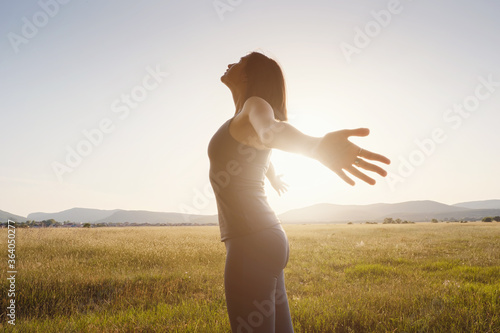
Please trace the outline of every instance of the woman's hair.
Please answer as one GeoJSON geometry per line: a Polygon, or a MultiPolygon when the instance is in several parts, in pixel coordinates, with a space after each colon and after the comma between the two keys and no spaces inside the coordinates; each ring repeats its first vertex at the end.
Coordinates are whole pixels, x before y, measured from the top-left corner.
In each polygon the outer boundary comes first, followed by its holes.
{"type": "Polygon", "coordinates": [[[253,96],[261,97],[269,103],[273,109],[275,118],[282,121],[288,120],[287,119],[286,97],[284,76],[280,67],[276,61],[258,52],[253,52],[246,56],[247,60],[245,68],[247,79],[247,88],[245,100],[253,96]]]}

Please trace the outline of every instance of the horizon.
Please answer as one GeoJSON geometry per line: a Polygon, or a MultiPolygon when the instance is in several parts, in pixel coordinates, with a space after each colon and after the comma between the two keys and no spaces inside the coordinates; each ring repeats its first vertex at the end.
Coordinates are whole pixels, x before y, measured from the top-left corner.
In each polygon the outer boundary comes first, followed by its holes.
{"type": "Polygon", "coordinates": [[[495,15],[500,9],[500,3],[487,0],[472,3],[464,1],[362,1],[351,3],[284,1],[242,1],[221,9],[210,1],[195,5],[188,3],[137,3],[127,0],[117,5],[106,3],[55,2],[3,3],[0,10],[3,56],[0,65],[0,87],[6,92],[0,122],[4,125],[0,171],[0,210],[25,217],[34,212],[58,212],[78,207],[107,210],[115,209],[217,215],[215,200],[208,179],[207,143],[221,124],[235,113],[230,92],[219,80],[228,65],[251,51],[260,51],[278,61],[284,72],[287,87],[289,122],[305,133],[315,136],[346,128],[369,127],[371,135],[351,140],[361,147],[390,157],[389,177],[375,176],[375,187],[357,182],[353,188],[315,160],[275,150],[270,159],[291,188],[280,198],[266,180],[266,190],[271,207],[279,214],[300,207],[323,203],[358,205],[430,200],[449,205],[500,198],[498,125],[500,121],[500,66],[497,57],[500,52],[500,24],[495,15]]]}
{"type": "MultiPolygon", "coordinates": [[[[326,204],[328,205],[347,206],[351,205],[358,206],[362,206],[384,204],[402,204],[410,202],[432,202],[446,205],[450,206],[454,206],[460,204],[481,202],[496,201],[500,201],[500,199],[492,199],[478,200],[459,202],[453,204],[449,204],[440,202],[433,200],[416,200],[397,202],[378,202],[363,204],[340,204],[324,202],[317,203],[307,206],[295,207],[285,211],[280,212],[276,212],[277,215],[281,215],[293,210],[298,210],[306,208],[317,205],[322,205],[326,204]]],[[[104,209],[85,207],[72,207],[59,211],[53,212],[41,211],[31,212],[26,215],[20,215],[10,211],[1,209],[3,211],[12,214],[27,218],[31,214],[54,214],[63,212],[75,209],[94,210],[113,211],[130,211],[135,212],[140,211],[158,213],[170,213],[187,214],[171,211],[154,211],[139,209],[124,209],[120,208],[108,209],[104,209]]],[[[208,216],[217,215],[217,211],[215,214],[199,214],[202,215],[206,215],[208,216]]]]}

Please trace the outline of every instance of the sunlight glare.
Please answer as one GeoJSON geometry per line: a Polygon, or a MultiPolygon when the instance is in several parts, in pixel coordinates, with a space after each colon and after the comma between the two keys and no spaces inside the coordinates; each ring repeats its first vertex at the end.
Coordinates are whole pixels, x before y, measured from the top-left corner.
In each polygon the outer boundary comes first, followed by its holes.
{"type": "MultiPolygon", "coordinates": [[[[337,196],[336,189],[326,184],[333,184],[336,176],[333,172],[317,161],[307,157],[277,150],[274,149],[271,160],[275,167],[277,175],[282,174],[282,180],[289,184],[289,190],[287,194],[287,201],[306,202],[324,199],[326,197],[333,198],[337,196]]],[[[325,118],[311,114],[305,114],[295,115],[291,114],[288,121],[299,130],[308,135],[320,137],[333,129],[325,118]]],[[[274,191],[270,186],[268,192],[274,191]]]]}

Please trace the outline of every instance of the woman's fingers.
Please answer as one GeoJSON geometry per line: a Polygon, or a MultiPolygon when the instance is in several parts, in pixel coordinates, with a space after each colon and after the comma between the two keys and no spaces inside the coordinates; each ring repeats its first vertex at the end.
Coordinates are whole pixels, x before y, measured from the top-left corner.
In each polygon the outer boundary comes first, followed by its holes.
{"type": "Polygon", "coordinates": [[[357,161],[356,166],[357,166],[366,170],[370,171],[375,172],[384,177],[387,176],[387,171],[378,166],[358,158],[357,161]]]}
{"type": "Polygon", "coordinates": [[[363,173],[353,166],[349,166],[351,167],[347,167],[345,170],[352,174],[354,176],[362,180],[371,185],[375,185],[376,181],[370,177],[363,173]]]}
{"type": "Polygon", "coordinates": [[[355,185],[355,183],[352,179],[348,177],[342,169],[339,169],[331,167],[329,168],[336,173],[340,178],[350,185],[353,186],[355,185]]]}
{"type": "Polygon", "coordinates": [[[358,156],[371,160],[378,161],[386,164],[390,164],[391,162],[388,158],[382,155],[363,149],[362,148],[358,156]]]}
{"type": "Polygon", "coordinates": [[[359,128],[355,129],[352,129],[344,130],[344,133],[348,136],[346,137],[352,136],[356,136],[363,137],[369,135],[370,131],[368,128],[359,128]]]}
{"type": "MultiPolygon", "coordinates": [[[[343,169],[358,178],[371,185],[375,185],[376,181],[372,178],[368,176],[353,166],[350,166],[343,169]]],[[[367,170],[376,172],[383,176],[387,174],[384,170],[379,167],[365,161],[360,160],[360,163],[357,165],[360,167],[367,170]]],[[[343,170],[331,167],[330,169],[336,173],[339,177],[351,186],[355,185],[355,182],[349,177],[346,174],[343,170]]]]}

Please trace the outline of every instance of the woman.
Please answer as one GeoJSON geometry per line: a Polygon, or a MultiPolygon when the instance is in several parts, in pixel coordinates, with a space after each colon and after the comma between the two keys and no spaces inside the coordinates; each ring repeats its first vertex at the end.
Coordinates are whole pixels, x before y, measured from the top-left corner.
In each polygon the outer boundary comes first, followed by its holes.
{"type": "Polygon", "coordinates": [[[231,91],[236,108],[234,116],[223,124],[210,141],[208,151],[210,162],[210,179],[217,201],[221,239],[226,245],[225,291],[228,314],[233,332],[293,332],[293,328],[285,288],[283,270],[288,262],[289,252],[288,240],[279,220],[269,205],[264,190],[264,182],[266,175],[278,193],[285,191],[286,186],[275,173],[269,157],[273,148],[304,155],[318,160],[333,171],[349,184],[354,185],[354,181],[346,175],[345,170],[354,176],[372,185],[376,182],[359,169],[364,169],[385,176],[387,172],[366,160],[373,160],[389,164],[389,160],[383,156],[362,149],[347,140],[351,136],[365,136],[369,134],[369,129],[344,130],[330,133],[321,138],[305,135],[286,122],[287,118],[285,84],[281,69],[275,61],[256,51],[242,58],[238,63],[229,65],[221,80],[231,91]]]}

